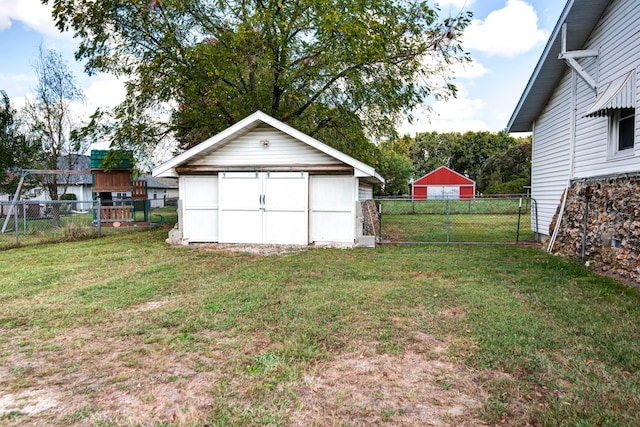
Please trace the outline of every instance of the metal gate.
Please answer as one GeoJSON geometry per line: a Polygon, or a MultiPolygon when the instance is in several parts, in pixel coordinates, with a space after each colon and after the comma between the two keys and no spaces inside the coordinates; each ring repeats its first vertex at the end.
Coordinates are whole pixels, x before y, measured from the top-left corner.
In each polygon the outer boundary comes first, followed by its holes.
{"type": "Polygon", "coordinates": [[[461,200],[455,199],[436,200],[376,199],[380,215],[380,242],[385,243],[526,243],[538,241],[537,212],[535,200],[529,198],[481,198],[461,200]]]}

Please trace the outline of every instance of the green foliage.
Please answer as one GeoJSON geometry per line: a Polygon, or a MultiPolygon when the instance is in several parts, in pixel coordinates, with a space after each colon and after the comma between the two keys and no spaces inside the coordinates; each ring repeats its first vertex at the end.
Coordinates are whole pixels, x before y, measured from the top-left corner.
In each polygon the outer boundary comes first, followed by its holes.
{"type": "MultiPolygon", "coordinates": [[[[24,124],[28,137],[38,146],[34,161],[38,169],[56,170],[61,169],[74,169],[79,157],[75,154],[81,154],[86,148],[82,140],[71,138],[71,130],[77,124],[71,110],[72,103],[84,101],[84,97],[81,89],[77,87],[75,78],[62,58],[57,51],[40,48],[34,67],[38,82],[34,90],[34,98],[27,101],[23,111],[25,118],[24,124]]],[[[51,200],[58,200],[60,188],[65,192],[70,180],[69,175],[48,175],[42,177],[42,184],[46,189],[51,200]]]]}
{"type": "Polygon", "coordinates": [[[249,0],[103,1],[90,3],[83,0],[41,0],[53,4],[53,15],[59,30],[72,30],[80,41],[76,57],[85,60],[87,72],[108,72],[129,77],[126,100],[108,118],[114,126],[107,130],[113,144],[119,147],[152,147],[168,135],[176,135],[183,148],[188,148],[235,123],[259,109],[333,146],[357,146],[349,152],[363,161],[372,149],[362,143],[362,135],[378,139],[395,134],[395,124],[429,96],[444,97],[455,95],[456,88],[449,81],[449,64],[469,59],[458,40],[471,19],[469,12],[443,19],[438,18],[438,9],[423,2],[387,0],[249,0]],[[164,122],[147,113],[168,106],[171,119],[164,122]],[[441,85],[423,83],[431,76],[440,76],[441,85]]]}
{"type": "Polygon", "coordinates": [[[520,144],[511,147],[506,151],[496,153],[489,158],[484,165],[483,172],[477,184],[486,194],[515,194],[524,192],[524,186],[530,184],[531,152],[531,142],[526,140],[522,143],[522,139],[520,144]]]}
{"type": "Polygon", "coordinates": [[[0,94],[2,97],[2,103],[0,106],[0,193],[14,193],[20,178],[20,169],[24,168],[28,168],[35,151],[34,144],[22,134],[18,131],[15,117],[17,112],[11,106],[10,100],[6,93],[0,90],[0,94]]]}
{"type": "Polygon", "coordinates": [[[515,139],[504,132],[493,133],[482,131],[481,132],[451,133],[424,133],[416,135],[415,141],[410,150],[410,157],[416,170],[416,177],[422,176],[444,165],[476,181],[480,178],[485,163],[493,154],[505,151],[516,143],[515,139]]]}
{"type": "MultiPolygon", "coordinates": [[[[503,183],[521,178],[528,180],[530,175],[531,153],[531,145],[529,141],[514,138],[503,132],[493,133],[482,131],[481,132],[451,133],[439,133],[435,132],[418,134],[409,145],[408,152],[415,171],[414,177],[418,178],[444,165],[476,181],[476,190],[483,193],[489,186],[503,183]]],[[[494,187],[494,194],[503,192],[499,187],[494,187]]]]}
{"type": "Polygon", "coordinates": [[[494,194],[522,194],[526,193],[525,186],[530,184],[530,178],[516,178],[516,179],[503,183],[497,183],[490,186],[485,189],[484,193],[489,195],[494,194]]]}
{"type": "Polygon", "coordinates": [[[405,153],[408,147],[404,144],[408,140],[405,138],[392,142],[385,141],[378,146],[377,155],[375,166],[377,170],[385,179],[385,183],[383,187],[379,189],[378,194],[386,196],[400,196],[407,193],[409,181],[413,173],[413,166],[405,153]]]}

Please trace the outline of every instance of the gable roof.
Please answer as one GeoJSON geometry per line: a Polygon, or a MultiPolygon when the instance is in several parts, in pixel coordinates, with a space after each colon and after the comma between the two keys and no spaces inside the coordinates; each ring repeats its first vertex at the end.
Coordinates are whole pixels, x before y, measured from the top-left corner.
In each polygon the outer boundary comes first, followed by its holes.
{"type": "Polygon", "coordinates": [[[138,179],[147,183],[147,188],[172,189],[178,189],[178,183],[176,178],[167,178],[153,177],[149,174],[142,174],[138,179]]]}
{"type": "MultiPolygon", "coordinates": [[[[445,166],[441,166],[436,169],[428,173],[416,180],[415,179],[414,185],[423,180],[427,179],[433,175],[438,175],[441,173],[445,173],[449,175],[453,174],[459,178],[464,182],[470,184],[475,184],[475,182],[469,178],[445,166]]],[[[455,183],[455,185],[459,185],[461,183],[455,183]]]]}
{"type": "Polygon", "coordinates": [[[384,179],[378,174],[374,168],[339,151],[315,139],[260,111],[257,111],[234,125],[153,169],[152,173],[153,177],[177,177],[175,168],[185,164],[192,159],[214,151],[230,141],[248,132],[262,124],[266,124],[319,151],[326,154],[355,169],[355,176],[365,178],[382,183],[384,179]]]}
{"type": "Polygon", "coordinates": [[[567,68],[567,66],[563,60],[557,59],[561,51],[562,37],[562,25],[567,22],[567,34],[566,47],[568,51],[581,49],[588,39],[607,6],[613,0],[569,0],[566,5],[529,80],[527,85],[507,125],[507,132],[527,132],[532,130],[533,123],[547,103],[567,68]]]}

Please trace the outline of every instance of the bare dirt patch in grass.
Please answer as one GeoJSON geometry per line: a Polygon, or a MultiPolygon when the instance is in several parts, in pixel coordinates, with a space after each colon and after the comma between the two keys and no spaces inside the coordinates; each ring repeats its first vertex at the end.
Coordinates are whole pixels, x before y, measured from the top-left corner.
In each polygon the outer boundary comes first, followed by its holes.
{"type": "Polygon", "coordinates": [[[53,338],[47,345],[55,351],[37,350],[27,356],[17,352],[7,359],[9,367],[2,369],[0,383],[0,424],[9,426],[30,425],[92,425],[106,420],[122,425],[149,425],[172,422],[181,425],[193,424],[202,419],[212,405],[211,388],[223,370],[210,368],[224,363],[224,353],[214,346],[206,354],[177,351],[155,344],[147,345],[136,337],[96,338],[89,330],[81,329],[63,336],[53,338]]]}
{"type": "MultiPolygon", "coordinates": [[[[448,361],[445,355],[447,347],[445,342],[425,334],[418,334],[405,352],[399,355],[377,354],[369,350],[338,355],[332,361],[319,364],[304,377],[304,384],[300,389],[300,409],[291,417],[291,425],[297,426],[316,425],[335,425],[341,422],[357,426],[386,424],[400,426],[469,426],[480,425],[479,412],[488,395],[477,380],[477,374],[460,364],[448,361]]],[[[367,349],[376,347],[369,344],[367,349]]]]}
{"type": "Polygon", "coordinates": [[[168,303],[168,301],[164,300],[160,300],[162,301],[150,301],[133,308],[131,311],[136,312],[144,312],[154,310],[168,303]]]}

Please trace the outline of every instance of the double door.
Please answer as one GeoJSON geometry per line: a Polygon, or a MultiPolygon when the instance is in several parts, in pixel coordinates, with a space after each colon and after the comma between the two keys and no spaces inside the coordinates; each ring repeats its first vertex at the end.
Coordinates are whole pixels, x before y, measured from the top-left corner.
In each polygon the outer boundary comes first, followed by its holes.
{"type": "Polygon", "coordinates": [[[289,244],[308,244],[308,225],[309,221],[308,210],[308,172],[224,172],[219,174],[219,242],[224,243],[289,244]]]}

